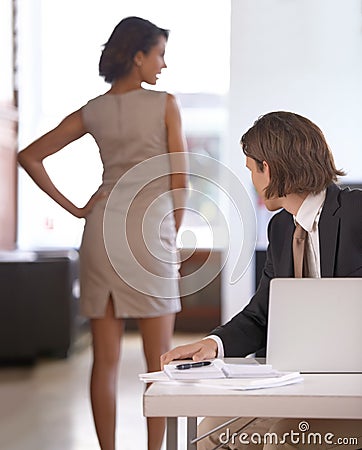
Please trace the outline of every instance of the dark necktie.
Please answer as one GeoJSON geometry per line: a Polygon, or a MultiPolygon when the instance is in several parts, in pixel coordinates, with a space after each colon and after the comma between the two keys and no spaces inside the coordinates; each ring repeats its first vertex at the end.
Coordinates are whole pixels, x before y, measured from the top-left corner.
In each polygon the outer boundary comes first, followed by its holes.
{"type": "Polygon", "coordinates": [[[307,235],[306,229],[305,231],[300,224],[296,223],[296,226],[293,237],[293,252],[294,270],[294,274],[295,278],[299,278],[303,277],[303,263],[306,264],[305,257],[305,251],[307,235]]]}

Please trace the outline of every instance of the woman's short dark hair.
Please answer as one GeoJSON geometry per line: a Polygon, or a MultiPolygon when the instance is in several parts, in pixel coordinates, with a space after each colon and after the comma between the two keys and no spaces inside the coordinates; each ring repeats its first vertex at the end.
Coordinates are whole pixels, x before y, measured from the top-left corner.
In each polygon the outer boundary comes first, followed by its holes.
{"type": "Polygon", "coordinates": [[[149,21],[138,17],[127,17],[116,26],[107,42],[104,46],[99,63],[99,75],[104,77],[105,81],[111,83],[116,79],[124,77],[131,71],[133,64],[133,58],[139,50],[147,54],[153,46],[157,44],[159,38],[162,36],[168,39],[169,31],[158,27],[149,21]]]}
{"type": "Polygon", "coordinates": [[[268,163],[270,170],[270,182],[265,191],[265,198],[280,197],[293,193],[318,193],[337,180],[337,176],[345,175],[344,171],[336,169],[332,154],[323,134],[319,127],[307,118],[291,112],[278,111],[269,113],[259,117],[252,127],[242,136],[241,143],[244,154],[255,160],[259,169],[263,172],[263,160],[268,163]]]}

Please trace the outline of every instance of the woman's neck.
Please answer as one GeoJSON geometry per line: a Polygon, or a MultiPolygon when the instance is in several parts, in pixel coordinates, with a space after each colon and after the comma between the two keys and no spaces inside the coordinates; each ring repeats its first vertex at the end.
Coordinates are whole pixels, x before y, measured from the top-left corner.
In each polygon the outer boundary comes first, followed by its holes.
{"type": "Polygon", "coordinates": [[[117,80],[113,83],[111,89],[107,92],[116,94],[128,92],[133,90],[142,89],[141,84],[141,82],[133,77],[129,78],[117,80]]]}

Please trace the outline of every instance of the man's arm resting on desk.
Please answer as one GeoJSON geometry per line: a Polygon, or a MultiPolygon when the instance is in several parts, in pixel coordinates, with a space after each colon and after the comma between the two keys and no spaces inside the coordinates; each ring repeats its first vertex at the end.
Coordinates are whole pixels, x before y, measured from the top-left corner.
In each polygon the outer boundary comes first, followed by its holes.
{"type": "Polygon", "coordinates": [[[212,359],[217,357],[218,347],[218,343],[213,339],[208,337],[202,340],[189,344],[179,346],[162,355],[161,356],[161,369],[165,365],[169,363],[174,360],[187,359],[191,359],[196,362],[207,359],[212,359]]]}
{"type": "Polygon", "coordinates": [[[214,340],[216,342],[217,346],[217,352],[216,357],[219,358],[224,358],[224,348],[222,339],[218,336],[214,335],[211,334],[203,339],[203,340],[210,339],[214,340]]]}

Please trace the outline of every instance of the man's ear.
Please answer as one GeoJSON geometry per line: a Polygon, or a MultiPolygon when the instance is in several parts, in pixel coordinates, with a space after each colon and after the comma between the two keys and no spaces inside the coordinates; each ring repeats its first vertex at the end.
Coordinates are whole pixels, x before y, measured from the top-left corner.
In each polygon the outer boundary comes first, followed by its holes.
{"type": "Polygon", "coordinates": [[[263,172],[268,174],[269,176],[270,174],[270,168],[268,163],[264,160],[263,161],[263,172]]]}

